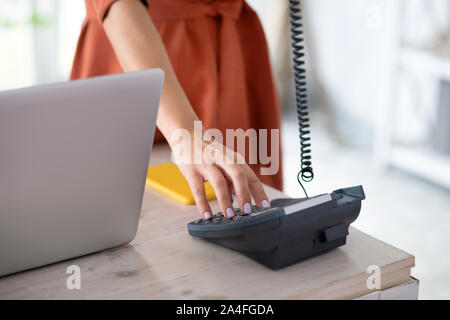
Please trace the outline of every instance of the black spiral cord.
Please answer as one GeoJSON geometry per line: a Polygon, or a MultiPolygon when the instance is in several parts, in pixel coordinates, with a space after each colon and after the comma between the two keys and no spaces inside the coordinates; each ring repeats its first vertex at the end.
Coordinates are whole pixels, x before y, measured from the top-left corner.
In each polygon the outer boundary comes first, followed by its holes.
{"type": "Polygon", "coordinates": [[[299,126],[300,150],[300,158],[301,165],[300,170],[297,175],[297,179],[307,198],[308,197],[307,193],[301,182],[302,179],[305,182],[310,182],[314,177],[311,158],[311,144],[309,118],[306,90],[306,71],[304,67],[305,61],[304,46],[301,44],[304,42],[301,19],[300,0],[289,0],[290,6],[289,8],[290,12],[291,34],[293,57],[293,63],[295,82],[297,115],[299,126]]]}

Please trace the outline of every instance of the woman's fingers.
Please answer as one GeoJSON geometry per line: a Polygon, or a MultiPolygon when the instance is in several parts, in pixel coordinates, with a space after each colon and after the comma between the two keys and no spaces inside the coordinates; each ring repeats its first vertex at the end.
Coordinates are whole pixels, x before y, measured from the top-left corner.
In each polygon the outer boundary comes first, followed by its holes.
{"type": "Polygon", "coordinates": [[[251,198],[251,193],[247,176],[246,170],[240,165],[227,165],[222,167],[222,168],[227,176],[231,181],[233,185],[239,205],[241,212],[248,214],[252,213],[251,198]]]}
{"type": "Polygon", "coordinates": [[[252,197],[259,208],[271,207],[269,201],[262,185],[257,176],[247,164],[226,164],[222,162],[217,162],[212,164],[191,165],[181,166],[183,173],[188,181],[198,208],[205,219],[211,219],[213,215],[205,194],[203,180],[208,180],[214,189],[218,202],[225,217],[230,218],[234,217],[236,214],[233,208],[233,191],[238,202],[241,212],[249,215],[252,211],[252,197]]]}
{"type": "Polygon", "coordinates": [[[226,218],[231,218],[235,216],[235,213],[232,204],[232,200],[227,181],[223,174],[219,169],[219,168],[213,165],[208,165],[205,169],[204,174],[214,189],[218,201],[223,213],[226,218]]]}
{"type": "Polygon", "coordinates": [[[211,219],[213,214],[209,205],[209,203],[206,197],[204,185],[203,178],[199,173],[195,172],[187,174],[187,180],[189,184],[196,203],[198,209],[202,215],[204,219],[208,220],[211,219]]]}
{"type": "Polygon", "coordinates": [[[270,207],[270,202],[269,204],[268,198],[260,181],[254,172],[247,166],[246,168],[248,180],[248,183],[251,194],[257,206],[261,208],[265,208],[270,207]]]}

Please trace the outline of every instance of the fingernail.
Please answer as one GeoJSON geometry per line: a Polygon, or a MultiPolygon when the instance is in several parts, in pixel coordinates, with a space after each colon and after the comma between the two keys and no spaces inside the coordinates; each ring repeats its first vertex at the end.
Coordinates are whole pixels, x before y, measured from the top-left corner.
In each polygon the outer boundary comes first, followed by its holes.
{"type": "Polygon", "coordinates": [[[251,211],[251,207],[250,203],[246,202],[248,203],[245,203],[243,207],[244,207],[244,213],[246,214],[250,214],[252,210],[251,211]]]}
{"type": "Polygon", "coordinates": [[[235,214],[232,208],[228,208],[226,209],[227,215],[230,219],[231,218],[235,216],[235,214]]]}
{"type": "Polygon", "coordinates": [[[212,216],[210,212],[208,211],[207,210],[204,214],[204,219],[208,220],[211,219],[212,216]]]}
{"type": "Polygon", "coordinates": [[[270,205],[268,201],[267,200],[263,200],[262,203],[261,202],[263,208],[267,208],[271,206],[270,205]]]}

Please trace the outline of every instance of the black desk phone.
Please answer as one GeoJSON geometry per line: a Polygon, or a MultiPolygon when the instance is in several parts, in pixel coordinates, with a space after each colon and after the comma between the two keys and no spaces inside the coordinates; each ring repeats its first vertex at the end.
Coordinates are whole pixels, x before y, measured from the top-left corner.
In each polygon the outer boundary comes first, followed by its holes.
{"type": "Polygon", "coordinates": [[[345,244],[349,225],[358,217],[361,206],[361,200],[366,199],[362,185],[333,191],[332,193],[309,197],[300,181],[309,182],[314,178],[310,153],[311,149],[308,110],[306,98],[306,82],[304,65],[303,40],[303,35],[300,11],[300,4],[298,0],[290,0],[290,16],[297,109],[299,125],[300,149],[300,170],[297,175],[297,179],[307,198],[289,199],[275,199],[271,201],[271,207],[262,209],[254,206],[251,214],[243,214],[239,209],[235,209],[236,215],[231,219],[226,219],[221,211],[208,220],[200,219],[191,222],[187,225],[190,235],[202,238],[225,247],[238,251],[272,269],[278,269],[298,262],[330,250],[345,244]]]}
{"type": "Polygon", "coordinates": [[[362,186],[357,186],[338,190],[331,193],[308,198],[292,199],[275,199],[271,201],[271,207],[262,209],[254,206],[252,214],[245,215],[236,208],[236,215],[231,219],[224,218],[222,211],[215,214],[211,220],[199,219],[188,224],[189,233],[193,236],[204,238],[212,242],[240,252],[272,269],[278,269],[330,250],[345,244],[349,225],[358,217],[361,206],[361,202],[365,197],[362,186]]]}

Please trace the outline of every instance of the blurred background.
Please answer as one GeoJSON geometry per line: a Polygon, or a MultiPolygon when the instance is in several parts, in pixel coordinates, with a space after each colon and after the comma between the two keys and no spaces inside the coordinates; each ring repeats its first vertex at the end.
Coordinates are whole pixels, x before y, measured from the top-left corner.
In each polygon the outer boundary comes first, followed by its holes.
{"type": "MultiPolygon", "coordinates": [[[[305,186],[310,194],[329,192],[338,188],[360,184],[364,185],[366,196],[360,216],[353,226],[416,256],[416,266],[411,273],[421,281],[419,295],[420,299],[450,299],[450,0],[302,0],[307,54],[308,99],[311,110],[313,163],[316,178],[305,186]]],[[[0,0],[0,90],[68,80],[78,35],[84,15],[84,0],[0,0]]],[[[271,58],[283,109],[282,139],[283,143],[284,191],[288,196],[303,196],[296,179],[299,164],[298,129],[296,119],[289,32],[288,1],[272,0],[247,0],[261,18],[269,44],[271,58]]]]}

